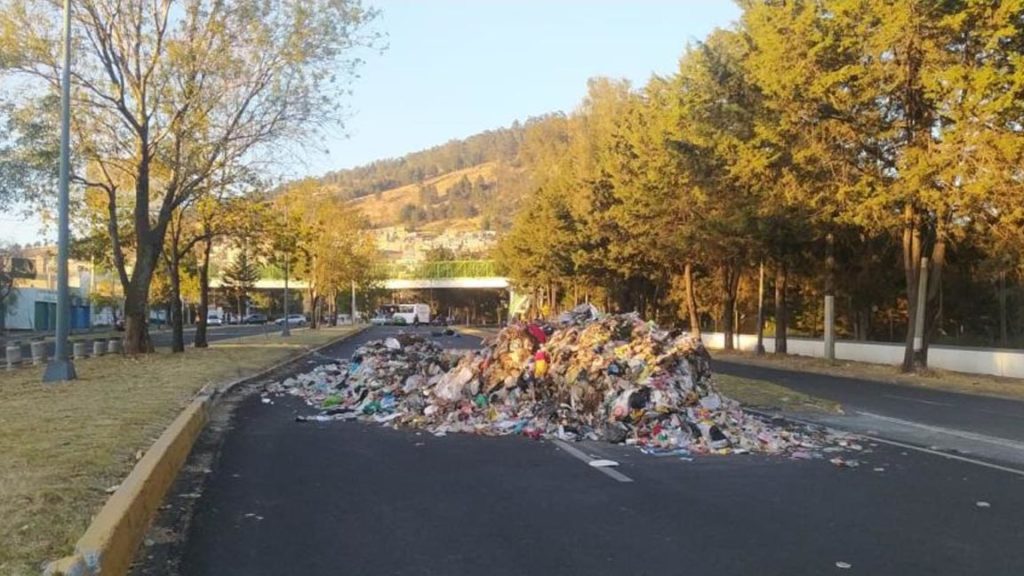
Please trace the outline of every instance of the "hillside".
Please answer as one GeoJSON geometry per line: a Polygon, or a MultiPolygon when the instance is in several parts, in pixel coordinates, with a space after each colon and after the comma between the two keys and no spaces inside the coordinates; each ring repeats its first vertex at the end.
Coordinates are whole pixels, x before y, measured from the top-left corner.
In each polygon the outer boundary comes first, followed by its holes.
{"type": "Polygon", "coordinates": [[[401,225],[408,229],[438,232],[446,230],[470,231],[507,229],[518,205],[529,185],[520,166],[521,158],[533,132],[543,132],[545,124],[561,116],[553,115],[529,119],[523,123],[516,122],[510,127],[487,131],[397,158],[380,160],[364,166],[328,173],[318,180],[338,198],[358,205],[376,228],[401,225]]]}
{"type": "Polygon", "coordinates": [[[452,171],[416,184],[409,184],[349,200],[367,215],[374,227],[379,227],[403,224],[417,226],[459,220],[476,220],[480,209],[476,206],[463,207],[455,206],[460,202],[472,202],[466,197],[457,197],[465,186],[464,181],[482,183],[485,188],[496,184],[497,163],[492,161],[471,167],[452,171]],[[432,213],[436,218],[429,218],[432,213]]]}

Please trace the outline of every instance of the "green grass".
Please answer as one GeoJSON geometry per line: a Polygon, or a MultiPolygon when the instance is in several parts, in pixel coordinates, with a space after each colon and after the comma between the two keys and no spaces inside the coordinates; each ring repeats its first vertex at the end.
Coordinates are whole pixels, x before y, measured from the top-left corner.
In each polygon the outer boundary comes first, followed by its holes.
{"type": "Polygon", "coordinates": [[[39,574],[41,563],[69,554],[92,518],[108,497],[107,489],[120,483],[141,456],[200,388],[208,383],[222,383],[257,372],[286,358],[351,332],[351,326],[316,330],[296,330],[291,338],[261,335],[216,342],[207,350],[190,349],[184,354],[156,353],[135,358],[111,356],[76,362],[79,380],[55,386],[41,385],[41,368],[28,368],[0,374],[0,496],[0,575],[39,574]]]}

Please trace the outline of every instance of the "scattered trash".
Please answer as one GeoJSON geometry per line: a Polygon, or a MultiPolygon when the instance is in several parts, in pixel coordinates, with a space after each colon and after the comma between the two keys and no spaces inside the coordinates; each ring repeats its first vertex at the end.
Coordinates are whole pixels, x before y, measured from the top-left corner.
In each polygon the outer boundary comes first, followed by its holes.
{"type": "Polygon", "coordinates": [[[873,470],[873,471],[878,472],[884,472],[885,470],[885,468],[881,467],[875,467],[873,470]]]}
{"type": "Polygon", "coordinates": [[[976,506],[980,508],[990,508],[991,506],[992,505],[988,502],[984,501],[978,501],[977,503],[976,501],[976,506]]]}
{"type": "Polygon", "coordinates": [[[112,494],[117,491],[120,487],[120,484],[119,484],[108,487],[105,491],[108,494],[112,494]]]}
{"type": "Polygon", "coordinates": [[[645,454],[657,457],[680,456],[689,456],[690,452],[685,449],[679,448],[675,449],[671,449],[652,447],[642,447],[641,452],[645,454]]]}
{"type": "Polygon", "coordinates": [[[853,566],[849,563],[841,561],[837,561],[835,564],[837,568],[844,569],[849,569],[853,566]]]}
{"type": "Polygon", "coordinates": [[[244,518],[253,518],[259,521],[264,519],[264,517],[256,514],[254,513],[246,513],[245,515],[244,513],[244,518]]]}
{"type": "Polygon", "coordinates": [[[834,457],[829,462],[838,467],[843,468],[855,468],[859,466],[859,461],[851,459],[850,460],[844,459],[840,457],[834,457]]]}
{"type": "Polygon", "coordinates": [[[601,459],[589,461],[589,465],[596,468],[613,467],[619,466],[618,462],[611,460],[601,459]]]}
{"type": "Polygon", "coordinates": [[[719,393],[711,377],[710,356],[699,339],[678,331],[664,330],[634,314],[604,315],[588,304],[560,316],[558,326],[536,323],[507,326],[481,350],[450,353],[433,341],[414,334],[402,334],[361,345],[347,363],[329,363],[267,387],[266,394],[294,394],[320,410],[318,414],[296,416],[298,423],[357,419],[389,426],[422,428],[438,437],[454,432],[487,435],[523,435],[537,439],[545,437],[572,441],[586,439],[640,446],[654,456],[688,456],[692,454],[787,454],[796,459],[820,458],[820,451],[837,452],[862,449],[850,437],[820,427],[753,415],[743,411],[739,403],[719,393]]]}
{"type": "Polygon", "coordinates": [[[271,404],[273,403],[271,399],[266,397],[262,397],[260,401],[264,404],[271,404]]]}

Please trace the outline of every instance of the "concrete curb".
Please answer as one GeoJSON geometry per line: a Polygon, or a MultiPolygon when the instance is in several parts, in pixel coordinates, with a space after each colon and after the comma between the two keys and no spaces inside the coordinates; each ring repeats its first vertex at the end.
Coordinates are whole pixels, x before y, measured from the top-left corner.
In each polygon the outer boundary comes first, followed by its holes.
{"type": "Polygon", "coordinates": [[[220,385],[206,385],[153,444],[94,518],[77,543],[73,554],[49,563],[43,572],[47,576],[120,576],[127,572],[149,525],[167,492],[190,453],[193,444],[207,423],[211,406],[219,396],[246,382],[260,378],[290,363],[318,352],[327,347],[356,336],[369,327],[364,327],[279,362],[255,374],[220,385]]]}

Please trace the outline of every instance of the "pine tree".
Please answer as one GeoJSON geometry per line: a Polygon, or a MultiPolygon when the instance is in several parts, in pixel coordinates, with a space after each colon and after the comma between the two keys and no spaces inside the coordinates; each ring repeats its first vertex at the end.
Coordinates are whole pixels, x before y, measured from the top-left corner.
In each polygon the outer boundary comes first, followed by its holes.
{"type": "Polygon", "coordinates": [[[239,318],[243,317],[247,294],[254,288],[256,283],[260,278],[260,271],[257,265],[248,255],[248,251],[243,249],[225,271],[222,278],[223,284],[227,289],[234,293],[239,318]]]}

